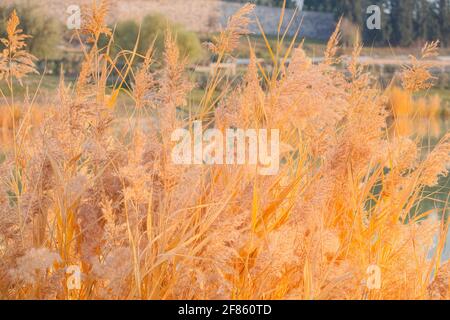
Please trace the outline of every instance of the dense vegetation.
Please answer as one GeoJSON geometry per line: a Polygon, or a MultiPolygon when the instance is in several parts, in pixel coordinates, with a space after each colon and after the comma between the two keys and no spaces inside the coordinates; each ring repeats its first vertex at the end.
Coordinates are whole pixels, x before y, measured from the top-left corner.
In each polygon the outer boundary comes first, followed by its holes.
{"type": "Polygon", "coordinates": [[[58,58],[60,54],[57,47],[62,42],[62,31],[63,29],[59,21],[54,18],[44,14],[41,7],[28,3],[11,6],[1,6],[0,2],[0,36],[5,37],[6,35],[6,22],[14,8],[21,19],[21,29],[29,36],[26,40],[27,45],[31,53],[40,59],[54,59],[58,58]]]}
{"type": "Polygon", "coordinates": [[[313,10],[317,10],[334,12],[338,15],[343,15],[364,30],[364,38],[367,43],[372,43],[384,45],[389,44],[407,46],[419,41],[438,39],[445,45],[449,45],[450,41],[450,24],[449,20],[450,16],[450,0],[436,0],[432,1],[422,0],[334,0],[305,0],[305,8],[313,10]],[[379,5],[382,9],[382,26],[381,30],[370,31],[365,26],[366,16],[367,18],[366,8],[371,5],[379,5]]]}
{"type": "MultiPolygon", "coordinates": [[[[0,39],[0,83],[6,84],[10,99],[0,90],[3,145],[0,163],[0,299],[233,299],[238,300],[321,299],[449,299],[450,263],[441,260],[449,225],[442,217],[448,210],[448,188],[441,191],[447,197],[439,210],[422,210],[419,204],[437,195],[423,195],[424,188],[438,186],[440,177],[448,175],[447,165],[450,161],[450,132],[423,158],[421,153],[423,146],[397,125],[390,125],[389,118],[397,114],[409,121],[410,103],[401,104],[391,113],[388,108],[388,94],[358,60],[362,47],[356,42],[351,61],[344,71],[335,67],[339,62],[339,24],[327,45],[322,63],[314,64],[299,44],[281,56],[282,36],[269,50],[274,57],[270,73],[261,68],[256,55],[252,52],[244,79],[240,84],[230,81],[219,64],[235,53],[240,37],[248,35],[254,5],[246,5],[231,17],[227,26],[207,47],[217,56],[217,66],[210,75],[198,109],[189,103],[189,94],[195,86],[186,73],[187,61],[180,52],[170,28],[165,30],[164,53],[161,59],[152,57],[153,47],[140,57],[135,50],[120,52],[130,64],[118,67],[109,49],[97,45],[101,35],[110,37],[112,32],[106,24],[109,3],[105,0],[94,6],[84,24],[80,45],[86,53],[77,81],[72,85],[65,84],[63,76],[42,119],[35,119],[34,114],[40,110],[33,99],[21,99],[14,95],[13,81],[22,81],[35,72],[34,57],[27,50],[18,15],[14,11],[6,22],[7,36],[0,39]],[[279,131],[279,172],[271,177],[257,174],[266,164],[194,164],[179,165],[173,161],[174,135],[181,128],[191,129],[197,120],[222,132],[237,129],[266,128],[279,131]],[[128,107],[134,111],[122,120],[114,111],[119,90],[131,97],[128,107]],[[107,85],[111,72],[119,69],[120,78],[113,87],[107,85]],[[380,278],[372,282],[367,273],[377,267],[380,278]],[[280,56],[291,59],[288,67],[278,62],[280,56]]],[[[437,54],[437,41],[425,45],[420,56],[412,60],[398,75],[404,91],[390,93],[392,101],[432,87],[431,63],[424,60],[437,54]]],[[[214,138],[206,142],[200,159],[219,154],[220,142],[214,138]]]]}
{"type": "Polygon", "coordinates": [[[154,42],[153,48],[160,59],[163,51],[165,34],[168,28],[174,34],[176,34],[176,42],[181,53],[188,56],[191,61],[193,61],[201,56],[202,50],[200,41],[197,35],[193,32],[185,30],[182,26],[173,23],[167,20],[164,16],[158,15],[148,15],[143,20],[141,24],[133,20],[122,21],[118,23],[115,30],[114,39],[116,50],[133,50],[137,41],[137,52],[144,54],[149,46],[154,42]]]}
{"type": "MultiPolygon", "coordinates": [[[[259,5],[274,6],[279,7],[283,6],[284,2],[284,0],[255,0],[251,1],[241,0],[226,0],[224,1],[233,2],[243,3],[250,2],[257,4],[255,5],[259,5]]],[[[296,3],[295,0],[287,0],[286,3],[286,7],[291,8],[295,7],[296,3]]]]}
{"type": "MultiPolygon", "coordinates": [[[[447,47],[450,43],[450,0],[434,0],[430,1],[426,0],[304,0],[304,9],[311,10],[335,13],[337,17],[342,15],[360,28],[363,32],[365,44],[410,46],[416,42],[428,41],[438,39],[447,47]],[[365,26],[367,15],[366,10],[369,5],[379,5],[382,9],[382,26],[381,30],[368,30],[365,26]]],[[[282,6],[285,0],[257,0],[252,2],[274,6],[282,6]]],[[[286,0],[286,7],[295,7],[295,0],[286,0]]],[[[230,0],[234,2],[249,2],[246,0],[230,0]]]]}

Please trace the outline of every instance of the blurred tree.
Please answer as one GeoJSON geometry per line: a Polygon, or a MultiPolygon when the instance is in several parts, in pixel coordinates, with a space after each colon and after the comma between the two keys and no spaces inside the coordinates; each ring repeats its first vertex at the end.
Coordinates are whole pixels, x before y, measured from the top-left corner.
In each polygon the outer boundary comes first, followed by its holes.
{"type": "Polygon", "coordinates": [[[430,6],[428,1],[426,0],[417,0],[415,3],[414,11],[416,12],[416,16],[414,20],[415,37],[421,39],[426,39],[428,34],[428,20],[430,17],[430,6]]]}
{"type": "Polygon", "coordinates": [[[28,3],[4,7],[0,7],[0,35],[4,36],[6,32],[5,30],[6,22],[13,10],[15,9],[20,19],[20,28],[25,32],[23,33],[32,36],[26,40],[26,42],[31,53],[40,59],[56,59],[60,58],[60,51],[58,50],[58,46],[62,41],[62,32],[63,28],[60,22],[54,18],[47,15],[45,13],[39,6],[28,3]]]}
{"type": "Polygon", "coordinates": [[[336,0],[305,0],[304,10],[331,12],[335,13],[336,18],[343,16],[353,23],[360,27],[363,33],[364,42],[368,45],[395,45],[406,46],[410,45],[417,40],[433,40],[440,39],[445,46],[450,45],[450,0],[336,0]],[[369,5],[377,5],[382,9],[381,14],[382,26],[381,30],[369,30],[366,26],[367,15],[366,10],[369,5]]]}
{"type": "MultiPolygon", "coordinates": [[[[139,25],[133,20],[128,20],[126,21],[122,21],[117,24],[114,30],[114,39],[115,47],[113,51],[118,51],[121,49],[132,50],[135,46],[139,32],[139,25]]],[[[139,52],[143,54],[142,49],[143,46],[141,41],[138,47],[139,52]]],[[[106,44],[107,42],[105,38],[102,44],[106,44]]]]}
{"type": "MultiPolygon", "coordinates": [[[[120,22],[116,26],[114,35],[115,51],[122,50],[133,50],[139,35],[138,52],[144,54],[150,45],[155,41],[155,54],[160,57],[164,49],[164,39],[165,31],[169,28],[176,36],[177,43],[180,50],[181,54],[186,55],[192,62],[202,56],[202,49],[200,41],[195,33],[186,30],[180,26],[169,22],[164,16],[158,15],[149,15],[144,18],[140,27],[135,21],[131,20],[120,22]]],[[[102,43],[105,44],[105,39],[102,43]]]]}
{"type": "Polygon", "coordinates": [[[341,8],[340,10],[341,14],[352,22],[359,26],[363,25],[363,17],[362,0],[341,0],[340,3],[341,8]]]}
{"type": "Polygon", "coordinates": [[[439,3],[439,20],[440,26],[441,40],[443,44],[447,46],[450,45],[450,0],[440,0],[439,3]]]}
{"type": "Polygon", "coordinates": [[[429,41],[438,39],[443,40],[442,37],[445,36],[442,29],[441,30],[440,18],[439,3],[437,2],[432,2],[428,4],[428,9],[425,28],[426,30],[425,37],[421,38],[424,40],[428,40],[429,41]]]}
{"type": "Polygon", "coordinates": [[[305,0],[304,5],[305,10],[317,11],[332,12],[337,12],[338,10],[338,5],[337,0],[305,0]]]}
{"type": "Polygon", "coordinates": [[[366,44],[370,46],[380,44],[388,44],[390,41],[392,33],[392,26],[390,22],[390,15],[387,13],[390,12],[390,2],[387,0],[371,0],[371,4],[379,6],[381,10],[381,29],[375,29],[371,30],[367,28],[366,24],[366,20],[368,17],[367,11],[365,9],[362,28],[363,32],[363,37],[366,44]]]}
{"type": "Polygon", "coordinates": [[[411,45],[414,39],[413,22],[414,4],[414,0],[391,0],[391,14],[390,16],[393,29],[392,38],[392,43],[396,45],[407,46],[411,45]]]}
{"type": "MultiPolygon", "coordinates": [[[[245,3],[249,2],[252,3],[259,5],[271,6],[278,7],[282,7],[284,2],[284,0],[224,0],[227,2],[232,2],[245,3]]],[[[296,4],[295,0],[286,0],[286,8],[293,8],[297,5],[296,4]]]]}

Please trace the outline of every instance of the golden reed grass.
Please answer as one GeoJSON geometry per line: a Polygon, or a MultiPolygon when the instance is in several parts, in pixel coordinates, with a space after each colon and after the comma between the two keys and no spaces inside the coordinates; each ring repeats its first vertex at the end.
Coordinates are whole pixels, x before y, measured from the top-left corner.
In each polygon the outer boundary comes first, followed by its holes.
{"type": "Polygon", "coordinates": [[[391,134],[410,137],[416,134],[420,137],[434,137],[439,138],[441,134],[440,120],[442,107],[444,107],[444,103],[441,98],[437,95],[418,97],[413,97],[413,93],[398,87],[393,87],[388,90],[389,105],[392,115],[393,124],[391,128],[391,134]]]}
{"type": "MultiPolygon", "coordinates": [[[[108,47],[99,49],[97,41],[102,34],[112,36],[105,24],[107,2],[95,5],[79,38],[84,44],[85,60],[76,85],[68,88],[62,79],[54,104],[38,127],[33,130],[27,116],[13,119],[13,140],[7,147],[0,168],[0,299],[445,299],[449,298],[449,267],[440,260],[447,232],[447,223],[431,214],[435,211],[417,212],[424,187],[436,185],[439,175],[446,175],[450,154],[450,137],[448,133],[425,159],[420,159],[417,144],[408,137],[388,135],[388,96],[357,61],[361,46],[357,43],[348,70],[340,71],[334,67],[340,35],[338,28],[327,46],[325,63],[315,65],[300,46],[294,48],[295,38],[284,56],[274,48],[269,48],[275,66],[269,74],[258,63],[254,53],[243,82],[236,86],[225,81],[219,68],[212,73],[198,111],[189,102],[189,92],[194,86],[185,74],[186,60],[180,55],[170,32],[165,36],[166,51],[160,68],[153,68],[152,49],[144,56],[128,51],[111,58],[108,47]],[[280,129],[282,148],[280,172],[274,176],[259,176],[254,166],[176,166],[169,160],[173,144],[169,137],[174,128],[189,127],[195,119],[221,129],[232,127],[280,129]],[[114,100],[120,90],[134,99],[135,111],[127,121],[127,132],[115,134],[114,100]],[[381,284],[377,289],[367,285],[367,270],[373,264],[381,269],[381,284]],[[80,287],[69,286],[73,265],[81,269],[80,287]],[[120,76],[108,97],[107,79],[113,71],[120,76]],[[189,111],[184,119],[177,111],[177,106],[189,111]],[[116,64],[118,58],[127,60],[126,66],[116,64]],[[291,57],[288,68],[283,62],[291,57]]],[[[0,58],[1,75],[13,92],[12,81],[34,70],[33,59],[25,50],[15,14],[8,22],[8,38],[2,40],[5,48],[0,58]]],[[[210,47],[221,61],[231,54],[240,36],[247,34],[253,5],[246,5],[230,19],[228,26],[210,47]]],[[[429,74],[421,59],[414,58],[412,66],[404,69],[403,80],[406,89],[412,91],[429,86],[429,74]]],[[[34,109],[33,101],[15,102],[8,108],[27,113],[34,109]]],[[[436,43],[425,47],[424,57],[435,53],[436,43]]]]}

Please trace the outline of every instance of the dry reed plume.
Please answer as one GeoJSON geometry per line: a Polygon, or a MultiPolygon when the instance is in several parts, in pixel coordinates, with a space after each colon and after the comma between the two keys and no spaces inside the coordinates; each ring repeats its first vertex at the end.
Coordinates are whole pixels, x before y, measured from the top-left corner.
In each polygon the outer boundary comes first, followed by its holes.
{"type": "MultiPolygon", "coordinates": [[[[238,86],[225,85],[217,98],[214,93],[224,79],[221,69],[215,70],[205,90],[198,114],[194,112],[187,96],[193,87],[185,73],[186,61],[179,53],[172,33],[166,36],[164,61],[161,69],[153,68],[152,47],[144,57],[130,51],[118,54],[129,63],[119,69],[108,48],[98,48],[99,36],[111,34],[104,21],[108,3],[94,7],[79,39],[85,41],[85,60],[76,85],[70,88],[61,80],[55,103],[40,124],[33,125],[28,116],[12,117],[12,142],[4,148],[5,158],[0,166],[0,299],[445,299],[450,298],[449,285],[450,269],[440,259],[448,225],[431,212],[416,212],[414,208],[423,200],[422,188],[436,184],[439,176],[448,174],[446,166],[450,160],[450,136],[449,132],[424,160],[420,160],[417,143],[405,136],[389,136],[388,123],[388,95],[356,60],[362,46],[356,44],[349,70],[340,71],[335,68],[339,29],[334,34],[327,48],[325,63],[315,65],[294,39],[282,61],[292,58],[288,68],[274,60],[275,66],[269,75],[259,64],[254,54],[243,82],[238,86]],[[195,119],[220,128],[277,128],[281,131],[282,157],[279,175],[259,177],[254,166],[177,166],[170,159],[172,129],[182,127],[189,128],[195,119]],[[135,102],[135,114],[129,119],[126,132],[117,135],[115,129],[114,103],[119,91],[128,93],[135,102]],[[376,264],[381,270],[381,288],[370,290],[367,285],[367,268],[376,264]],[[81,287],[75,289],[68,285],[72,265],[81,268],[81,287]],[[106,83],[111,72],[118,72],[120,80],[109,92],[106,83]],[[179,106],[190,111],[186,119],[176,112],[179,106]],[[140,121],[149,113],[152,121],[140,121]]],[[[26,52],[17,17],[14,13],[8,23],[8,39],[2,39],[4,49],[0,57],[0,73],[12,92],[12,81],[34,71],[33,57],[26,52]]],[[[220,61],[232,53],[240,36],[246,34],[253,6],[245,5],[229,22],[228,26],[210,46],[220,61]]],[[[420,60],[414,60],[413,66],[405,69],[403,80],[407,90],[428,87],[430,75],[420,60]]],[[[11,112],[32,113],[34,101],[11,102],[4,98],[11,112]]],[[[424,50],[424,56],[435,52],[435,43],[424,50]]],[[[275,58],[280,56],[276,49],[268,48],[275,58]]]]}

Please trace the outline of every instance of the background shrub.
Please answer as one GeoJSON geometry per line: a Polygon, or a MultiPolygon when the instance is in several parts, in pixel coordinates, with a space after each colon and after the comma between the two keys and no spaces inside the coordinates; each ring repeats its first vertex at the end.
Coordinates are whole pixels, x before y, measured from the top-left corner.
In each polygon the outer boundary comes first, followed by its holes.
{"type": "Polygon", "coordinates": [[[60,22],[56,20],[56,19],[45,14],[42,9],[32,4],[28,3],[26,4],[22,4],[10,6],[0,6],[0,34],[3,38],[6,32],[5,30],[6,22],[11,12],[15,9],[21,21],[20,28],[23,29],[24,33],[32,36],[27,40],[28,50],[39,59],[47,59],[51,60],[60,58],[61,52],[57,49],[62,40],[62,32],[63,28],[60,22]]]}
{"type": "MultiPolygon", "coordinates": [[[[142,21],[140,37],[138,48],[138,53],[145,53],[147,49],[155,39],[155,53],[157,58],[160,58],[164,47],[164,37],[166,29],[169,28],[176,36],[179,49],[182,54],[188,56],[190,61],[194,61],[198,59],[202,56],[202,49],[200,41],[197,35],[193,32],[187,31],[181,26],[170,22],[164,16],[158,15],[148,15],[142,21]]],[[[139,33],[139,24],[132,20],[129,20],[118,23],[115,30],[114,41],[116,48],[116,52],[121,49],[129,50],[133,50],[139,33]]]]}

